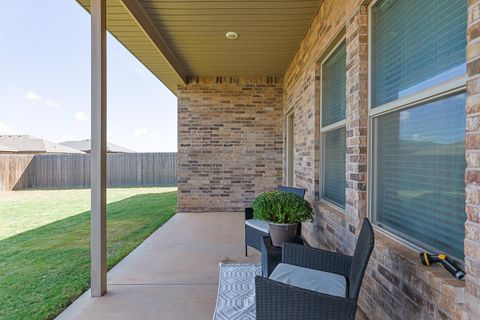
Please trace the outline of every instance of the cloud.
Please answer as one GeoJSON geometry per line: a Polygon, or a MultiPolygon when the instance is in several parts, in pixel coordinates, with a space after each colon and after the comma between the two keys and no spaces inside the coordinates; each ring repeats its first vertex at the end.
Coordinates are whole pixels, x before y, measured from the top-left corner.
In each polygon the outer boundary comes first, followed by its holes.
{"type": "Polygon", "coordinates": [[[134,136],[142,136],[147,134],[148,132],[149,131],[145,128],[138,128],[133,131],[134,136]]]}
{"type": "Polygon", "coordinates": [[[79,122],[81,123],[85,122],[89,120],[89,115],[87,113],[83,112],[76,112],[74,115],[75,119],[79,122]]]}
{"type": "Polygon", "coordinates": [[[26,94],[25,97],[26,100],[35,101],[41,101],[40,96],[39,96],[34,92],[30,92],[26,94]]]}
{"type": "Polygon", "coordinates": [[[158,139],[159,138],[159,134],[156,132],[152,133],[149,135],[154,139],[158,139]]]}
{"type": "Polygon", "coordinates": [[[39,95],[32,91],[30,92],[28,92],[24,97],[24,99],[34,102],[40,103],[50,107],[59,107],[61,104],[59,102],[49,99],[45,99],[43,98],[39,95]]]}
{"type": "Polygon", "coordinates": [[[0,134],[7,135],[12,135],[19,134],[19,132],[18,132],[9,125],[5,123],[1,122],[0,123],[0,134]]]}

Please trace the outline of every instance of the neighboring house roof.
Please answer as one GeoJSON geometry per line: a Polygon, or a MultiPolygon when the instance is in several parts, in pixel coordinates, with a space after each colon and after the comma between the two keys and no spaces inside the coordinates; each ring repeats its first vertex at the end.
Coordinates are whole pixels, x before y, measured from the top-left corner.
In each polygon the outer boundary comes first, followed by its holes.
{"type": "MultiPolygon", "coordinates": [[[[90,152],[91,150],[91,142],[90,138],[85,140],[77,141],[66,141],[59,143],[62,145],[67,146],[71,148],[85,152],[90,152]]],[[[136,152],[136,151],[120,146],[111,143],[107,143],[107,152],[116,153],[132,153],[136,152]]]]}
{"type": "Polygon", "coordinates": [[[40,138],[35,137],[28,135],[0,135],[0,146],[6,149],[7,152],[35,153],[84,153],[78,150],[40,138]]]}
{"type": "Polygon", "coordinates": [[[5,146],[0,145],[0,152],[17,152],[17,150],[11,147],[5,146]]]}

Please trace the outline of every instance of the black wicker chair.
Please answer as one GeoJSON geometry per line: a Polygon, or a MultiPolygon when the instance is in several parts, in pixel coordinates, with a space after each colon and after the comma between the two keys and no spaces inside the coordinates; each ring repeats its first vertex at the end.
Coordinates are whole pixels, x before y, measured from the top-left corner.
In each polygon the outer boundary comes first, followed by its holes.
{"type": "Polygon", "coordinates": [[[364,275],[374,244],[374,236],[373,229],[369,221],[365,218],[362,228],[353,256],[345,255],[290,243],[284,243],[282,263],[326,272],[344,276],[346,280],[345,297],[336,296],[305,289],[258,276],[255,278],[256,300],[256,320],[291,320],[300,319],[304,320],[323,319],[355,319],[358,297],[364,275]]]}
{"type": "MultiPolygon", "coordinates": [[[[261,248],[262,238],[269,235],[268,231],[268,227],[266,223],[262,221],[254,219],[253,212],[253,208],[245,208],[245,256],[249,255],[248,254],[247,247],[249,246],[254,248],[260,251],[261,248]]],[[[305,194],[305,189],[282,186],[278,186],[277,190],[296,194],[303,198],[305,194]]],[[[297,235],[300,235],[301,229],[301,225],[299,225],[297,231],[297,235]]]]}

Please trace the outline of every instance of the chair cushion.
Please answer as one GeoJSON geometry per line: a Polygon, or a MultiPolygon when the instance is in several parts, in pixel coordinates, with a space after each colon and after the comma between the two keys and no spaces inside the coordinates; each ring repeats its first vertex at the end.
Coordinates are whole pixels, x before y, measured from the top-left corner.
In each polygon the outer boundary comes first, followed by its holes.
{"type": "Polygon", "coordinates": [[[251,227],[261,231],[268,234],[269,232],[268,224],[264,221],[255,219],[247,219],[249,220],[245,220],[245,224],[251,227]]]}
{"type": "Polygon", "coordinates": [[[341,297],[346,297],[346,281],[345,277],[337,274],[315,270],[288,264],[280,263],[274,270],[270,276],[270,279],[294,286],[309,290],[331,295],[341,297]]]}

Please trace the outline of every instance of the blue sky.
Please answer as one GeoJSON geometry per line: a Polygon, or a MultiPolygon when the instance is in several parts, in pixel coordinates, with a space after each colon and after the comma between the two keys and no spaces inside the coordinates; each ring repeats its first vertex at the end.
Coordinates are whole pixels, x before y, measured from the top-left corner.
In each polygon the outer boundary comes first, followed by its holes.
{"type": "MultiPolygon", "coordinates": [[[[73,0],[51,0],[47,1],[29,0],[3,0],[0,12],[0,92],[0,134],[29,134],[57,142],[90,138],[90,22],[88,13],[73,0]]],[[[139,151],[177,151],[177,111],[176,98],[171,92],[113,37],[108,36],[107,66],[108,78],[108,141],[139,151]]]]}

